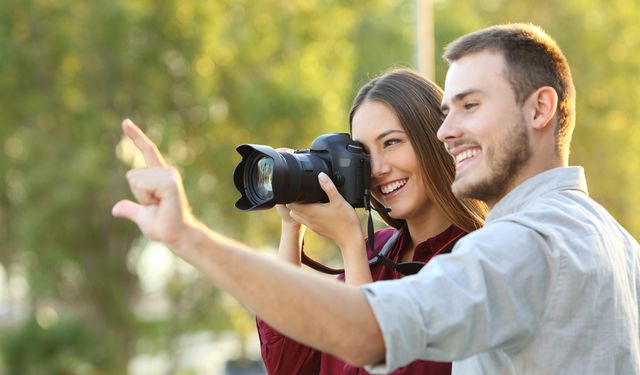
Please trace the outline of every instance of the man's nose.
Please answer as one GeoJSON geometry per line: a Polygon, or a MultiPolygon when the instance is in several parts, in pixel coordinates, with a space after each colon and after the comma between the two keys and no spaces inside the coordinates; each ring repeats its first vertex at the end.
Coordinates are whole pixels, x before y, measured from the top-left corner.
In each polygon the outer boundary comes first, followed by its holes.
{"type": "Polygon", "coordinates": [[[454,117],[451,115],[447,115],[444,119],[438,130],[437,134],[437,138],[442,142],[446,143],[448,141],[462,137],[462,131],[455,123],[454,117]]]}

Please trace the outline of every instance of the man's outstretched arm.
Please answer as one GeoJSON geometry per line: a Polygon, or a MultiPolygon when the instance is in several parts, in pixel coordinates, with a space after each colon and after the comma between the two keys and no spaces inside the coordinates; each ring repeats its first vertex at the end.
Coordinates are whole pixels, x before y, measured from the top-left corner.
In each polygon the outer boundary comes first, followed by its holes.
{"type": "Polygon", "coordinates": [[[113,207],[113,215],[134,221],[149,239],[164,242],[177,255],[197,268],[215,284],[254,310],[260,317],[282,333],[296,340],[325,352],[332,354],[356,366],[383,361],[385,349],[381,332],[368,302],[363,293],[358,289],[305,271],[255,252],[243,245],[209,229],[192,215],[178,172],[166,164],[154,143],[137,127],[129,120],[124,120],[123,131],[131,138],[142,153],[147,164],[147,168],[129,171],[126,178],[138,203],[123,199],[113,207]]]}

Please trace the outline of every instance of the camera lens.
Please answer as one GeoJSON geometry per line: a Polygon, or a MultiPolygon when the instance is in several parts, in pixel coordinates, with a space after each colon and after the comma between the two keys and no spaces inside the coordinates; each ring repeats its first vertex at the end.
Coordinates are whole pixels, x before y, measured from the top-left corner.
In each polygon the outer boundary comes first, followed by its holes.
{"type": "Polygon", "coordinates": [[[265,156],[257,160],[251,173],[251,181],[252,189],[260,199],[269,199],[273,198],[273,190],[272,183],[273,179],[274,163],[272,158],[265,156]]]}
{"type": "Polygon", "coordinates": [[[325,173],[333,179],[339,192],[353,207],[363,207],[365,190],[363,181],[368,180],[369,172],[363,169],[370,162],[360,147],[356,147],[347,133],[332,133],[322,135],[316,138],[309,149],[296,150],[292,152],[280,152],[267,145],[245,144],[239,145],[236,149],[242,158],[241,162],[236,166],[233,176],[234,183],[241,196],[235,204],[240,210],[250,210],[267,209],[279,204],[294,202],[301,203],[328,202],[328,198],[318,183],[318,173],[325,173]]]}

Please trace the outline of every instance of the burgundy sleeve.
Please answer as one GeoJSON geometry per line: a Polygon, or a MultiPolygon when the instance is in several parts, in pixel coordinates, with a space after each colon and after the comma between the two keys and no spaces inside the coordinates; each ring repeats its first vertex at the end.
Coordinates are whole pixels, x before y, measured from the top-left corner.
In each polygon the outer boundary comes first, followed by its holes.
{"type": "Polygon", "coordinates": [[[303,374],[318,374],[320,371],[320,362],[321,354],[320,352],[291,339],[283,335],[271,327],[257,316],[256,320],[261,349],[261,354],[268,374],[286,375],[303,374]]]}

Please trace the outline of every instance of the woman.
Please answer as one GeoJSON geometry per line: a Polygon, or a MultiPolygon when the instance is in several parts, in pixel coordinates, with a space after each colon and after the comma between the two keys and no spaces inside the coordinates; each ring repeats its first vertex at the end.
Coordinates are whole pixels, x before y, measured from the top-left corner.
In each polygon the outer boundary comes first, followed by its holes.
{"type": "MultiPolygon", "coordinates": [[[[375,249],[368,251],[355,210],[336,193],[335,187],[330,180],[321,174],[318,181],[331,199],[328,204],[292,204],[277,207],[282,219],[282,233],[278,255],[282,260],[300,266],[302,238],[305,226],[334,242],[341,250],[346,273],[337,277],[352,285],[375,281],[395,279],[417,271],[409,266],[426,264],[433,256],[449,252],[461,235],[481,227],[486,211],[485,205],[476,201],[455,199],[450,188],[455,172],[453,160],[435,136],[443,118],[440,108],[442,90],[435,84],[409,70],[393,70],[371,81],[362,88],[355,99],[350,112],[350,126],[352,138],[363,145],[371,160],[371,190],[374,207],[390,209],[381,211],[381,217],[391,226],[374,234],[375,249]]],[[[355,368],[330,355],[311,349],[280,334],[258,318],[257,320],[263,358],[269,374],[368,374],[363,368],[355,368]]],[[[451,363],[415,361],[392,374],[451,374],[451,363]]]]}

